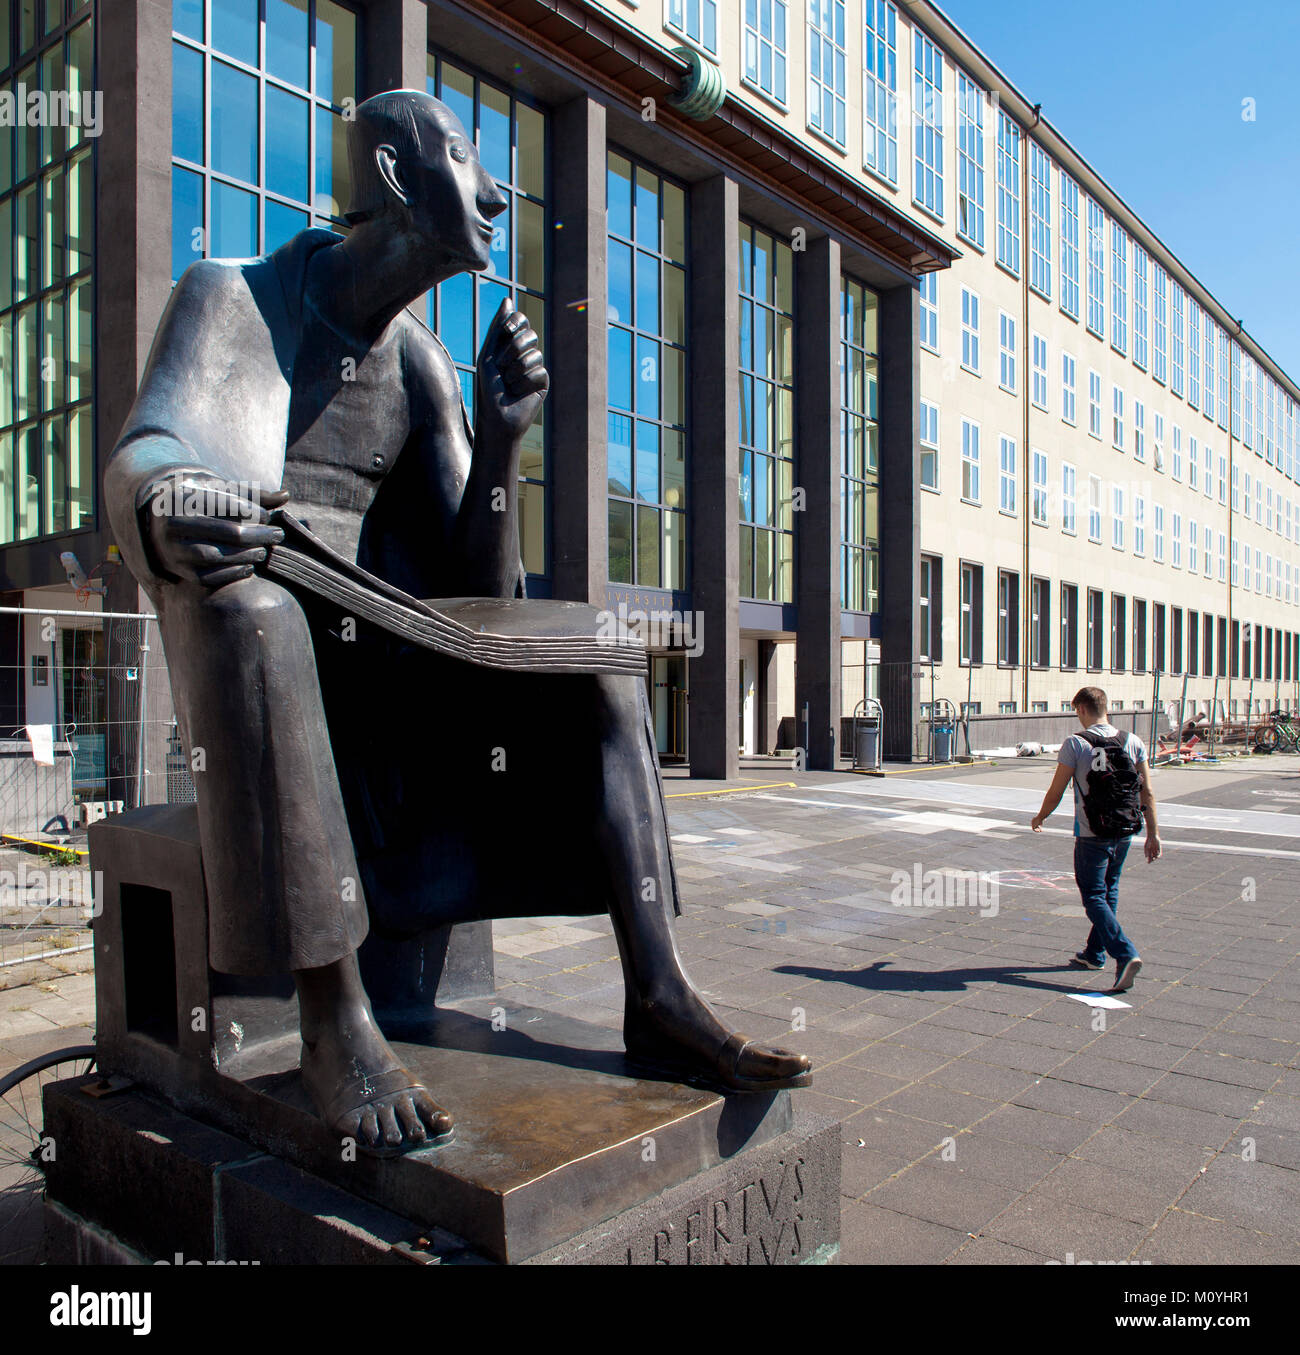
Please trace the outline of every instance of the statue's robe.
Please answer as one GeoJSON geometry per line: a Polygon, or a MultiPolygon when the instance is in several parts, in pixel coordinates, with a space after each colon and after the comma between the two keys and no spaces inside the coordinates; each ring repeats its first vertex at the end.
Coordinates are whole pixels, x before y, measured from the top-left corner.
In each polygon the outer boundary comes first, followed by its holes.
{"type": "MultiPolygon", "coordinates": [[[[307,230],[264,259],[196,262],[179,281],[160,323],[139,392],[104,474],[107,510],[125,560],[157,609],[183,741],[192,752],[209,907],[210,963],[223,973],[262,974],[329,965],[358,947],[370,925],[394,937],[471,918],[607,912],[614,873],[632,867],[655,878],[653,906],[678,906],[646,689],[640,677],[496,672],[422,651],[262,574],[215,589],[170,577],[153,557],[145,531],[153,485],[173,472],[201,467],[229,480],[289,490],[289,509],[340,555],[415,598],[445,598],[453,577],[452,530],[469,467],[470,432],[449,360],[428,330],[403,311],[364,361],[393,380],[342,382],[305,338],[304,281],[311,254],[339,240],[332,232],[307,230]],[[624,849],[630,839],[649,843],[634,862],[624,849]],[[375,427],[395,451],[376,452],[375,427]]],[[[531,616],[591,628],[595,610],[541,601],[520,604],[493,629],[528,634],[531,616]]]]}

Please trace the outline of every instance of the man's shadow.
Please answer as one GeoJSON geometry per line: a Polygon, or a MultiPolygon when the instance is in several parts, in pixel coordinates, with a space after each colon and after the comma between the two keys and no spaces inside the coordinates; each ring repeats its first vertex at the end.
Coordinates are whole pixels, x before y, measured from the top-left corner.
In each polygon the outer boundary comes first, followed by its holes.
{"type": "Polygon", "coordinates": [[[932,972],[885,968],[889,961],[880,960],[856,970],[839,970],[795,964],[778,966],[775,972],[797,975],[824,981],[845,983],[879,992],[968,991],[968,985],[982,981],[991,981],[1067,994],[1078,989],[1026,977],[1030,974],[1049,974],[1063,972],[1085,974],[1066,963],[1037,967],[1004,965],[979,968],[946,969],[932,972]]]}

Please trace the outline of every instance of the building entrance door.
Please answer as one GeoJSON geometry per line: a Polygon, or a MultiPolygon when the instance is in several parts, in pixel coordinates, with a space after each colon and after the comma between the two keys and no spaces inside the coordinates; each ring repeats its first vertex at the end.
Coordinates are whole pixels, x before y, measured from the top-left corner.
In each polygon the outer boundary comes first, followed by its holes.
{"type": "Polygon", "coordinates": [[[739,674],[739,750],[742,755],[753,755],[756,748],[757,732],[756,728],[757,700],[756,686],[758,666],[758,640],[742,640],[739,674]]]}
{"type": "Polygon", "coordinates": [[[657,749],[662,762],[680,763],[687,759],[687,661],[683,655],[662,654],[651,656],[651,706],[655,729],[657,749]]]}

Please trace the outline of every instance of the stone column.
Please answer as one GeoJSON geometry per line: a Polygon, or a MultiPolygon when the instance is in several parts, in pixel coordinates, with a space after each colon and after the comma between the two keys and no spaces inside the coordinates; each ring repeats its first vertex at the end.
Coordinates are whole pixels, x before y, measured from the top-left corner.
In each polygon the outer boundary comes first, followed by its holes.
{"type": "Polygon", "coordinates": [[[608,540],[606,414],[607,375],[606,300],[606,109],[585,95],[559,107],[552,115],[553,172],[552,179],[553,212],[550,335],[545,360],[550,373],[552,570],[554,597],[604,605],[608,580],[608,540]]]}
{"type": "Polygon", "coordinates": [[[426,90],[429,10],[424,0],[368,0],[363,16],[361,88],[358,95],[363,98],[392,89],[426,90]]]}
{"type": "MultiPolygon", "coordinates": [[[[96,323],[94,419],[99,463],[101,471],[131,408],[155,330],[171,291],[171,196],[172,0],[119,0],[110,23],[98,23],[99,81],[103,96],[102,133],[97,144],[94,293],[96,323]]],[[[109,796],[127,803],[165,798],[166,724],[170,709],[167,672],[156,624],[142,628],[133,622],[106,622],[106,659],[110,665],[108,749],[109,796]],[[139,738],[142,695],[145,739],[139,738]],[[159,775],[141,777],[140,764],[159,775]],[[147,668],[147,683],[138,681],[147,668]]],[[[140,588],[124,567],[111,575],[103,609],[124,612],[153,611],[140,588]]],[[[101,488],[98,500],[101,532],[111,541],[101,488]]],[[[82,562],[87,569],[94,561],[83,555],[82,562]]]]}
{"type": "Polygon", "coordinates": [[[920,720],[919,645],[920,527],[919,381],[919,291],[910,284],[880,292],[880,458],[880,576],[881,660],[889,679],[880,684],[884,721],[883,756],[910,761],[913,751],[912,733],[920,720]]]}
{"type": "Polygon", "coordinates": [[[796,255],[796,483],[804,492],[804,510],[796,514],[796,593],[798,605],[798,633],[796,645],[796,741],[802,746],[807,739],[806,757],[809,769],[834,770],[841,712],[841,552],[840,262],[840,245],[827,237],[810,242],[806,251],[796,255]],[[805,705],[809,711],[805,733],[805,705]]]}
{"type": "Polygon", "coordinates": [[[692,776],[718,779],[735,778],[739,771],[739,569],[738,484],[739,406],[738,191],[735,181],[719,175],[691,186],[689,194],[690,229],[689,368],[690,397],[689,492],[688,508],[692,607],[703,620],[703,646],[700,656],[690,660],[688,716],[689,750],[692,776]]]}

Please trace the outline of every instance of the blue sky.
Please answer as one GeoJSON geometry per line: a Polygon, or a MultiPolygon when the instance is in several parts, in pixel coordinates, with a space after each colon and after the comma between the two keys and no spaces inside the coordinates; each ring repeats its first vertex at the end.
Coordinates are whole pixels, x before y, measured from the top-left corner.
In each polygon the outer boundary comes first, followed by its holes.
{"type": "Polygon", "coordinates": [[[1256,0],[1239,8],[1207,0],[937,0],[942,9],[1074,146],[1291,376],[1300,382],[1300,89],[1295,72],[1300,53],[1300,4],[1295,0],[1256,0]],[[1242,100],[1255,99],[1255,122],[1243,121],[1242,100]]]}

